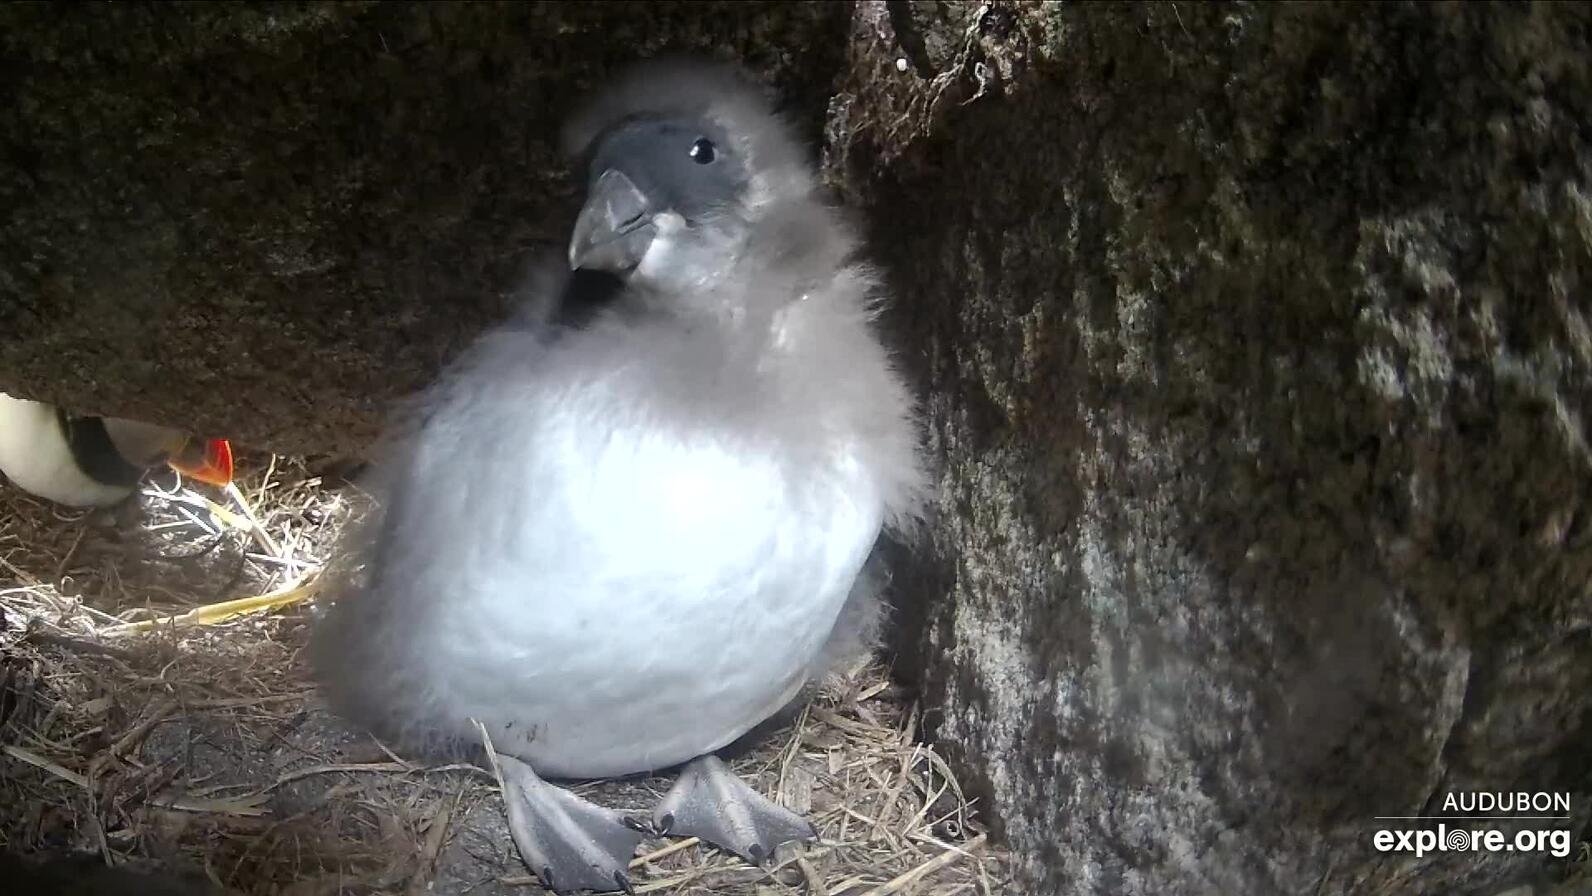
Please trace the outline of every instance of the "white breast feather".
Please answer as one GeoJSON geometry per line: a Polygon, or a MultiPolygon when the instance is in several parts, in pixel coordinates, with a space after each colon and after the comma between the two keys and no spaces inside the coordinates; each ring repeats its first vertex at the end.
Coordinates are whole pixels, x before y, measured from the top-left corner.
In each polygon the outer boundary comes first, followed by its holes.
{"type": "MultiPolygon", "coordinates": [[[[465,480],[456,476],[420,481],[409,504],[432,518],[422,531],[448,533],[431,543],[393,546],[413,559],[395,562],[372,596],[400,612],[365,615],[361,625],[402,627],[383,642],[402,654],[386,660],[424,684],[403,696],[403,711],[467,735],[472,717],[487,725],[498,748],[521,756],[547,775],[603,777],[665,767],[724,746],[791,700],[830,632],[880,527],[883,508],[857,463],[838,446],[833,459],[794,479],[781,458],[704,433],[671,435],[656,426],[611,427],[593,423],[625,412],[621,407],[588,408],[580,414],[561,401],[540,402],[517,394],[516,418],[538,421],[518,444],[534,447],[523,469],[485,469],[465,480]]],[[[416,464],[454,463],[425,453],[443,446],[422,444],[416,464]]]]}
{"type": "Polygon", "coordinates": [[[0,471],[17,487],[31,494],[59,503],[77,507],[100,506],[115,503],[128,495],[132,489],[99,483],[88,476],[77,466],[69,446],[61,434],[55,409],[50,405],[16,398],[0,393],[0,471]]]}

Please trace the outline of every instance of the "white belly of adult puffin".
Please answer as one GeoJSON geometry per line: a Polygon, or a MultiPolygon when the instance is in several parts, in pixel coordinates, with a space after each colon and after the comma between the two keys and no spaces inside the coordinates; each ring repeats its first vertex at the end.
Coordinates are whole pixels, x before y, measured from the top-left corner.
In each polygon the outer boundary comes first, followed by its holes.
{"type": "Polygon", "coordinates": [[[776,713],[835,658],[878,597],[859,585],[859,572],[883,527],[901,523],[919,510],[925,480],[910,395],[871,327],[880,282],[856,257],[860,242],[847,223],[817,199],[810,161],[755,88],[729,69],[684,63],[645,65],[598,98],[567,130],[568,148],[586,164],[588,196],[569,243],[569,267],[540,272],[527,313],[481,340],[427,396],[395,437],[372,487],[386,508],[365,544],[366,582],[339,597],[318,630],[312,655],[333,704],[389,739],[414,747],[478,740],[477,720],[495,745],[513,836],[532,869],[553,889],[627,889],[626,868],[645,827],[658,835],[697,836],[760,863],[782,842],[814,836],[810,823],[756,793],[712,754],[776,713]],[[680,779],[645,824],[591,804],[542,779],[611,777],[682,764],[680,779]]]}
{"type": "Polygon", "coordinates": [[[166,427],[118,418],[73,415],[51,405],[0,394],[0,472],[17,488],[48,500],[74,507],[109,506],[129,497],[148,470],[163,463],[196,480],[222,487],[232,480],[232,458],[229,444],[223,440],[201,440],[166,427]]]}

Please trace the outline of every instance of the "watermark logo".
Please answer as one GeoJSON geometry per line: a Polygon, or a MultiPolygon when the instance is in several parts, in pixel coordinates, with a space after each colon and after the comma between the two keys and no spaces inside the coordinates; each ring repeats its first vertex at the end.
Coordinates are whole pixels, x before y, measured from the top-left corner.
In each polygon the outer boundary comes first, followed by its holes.
{"type": "Polygon", "coordinates": [[[1479,830],[1448,827],[1446,823],[1439,823],[1435,829],[1378,829],[1373,835],[1373,845],[1381,852],[1411,852],[1418,858],[1429,853],[1442,851],[1459,852],[1545,852],[1562,859],[1571,854],[1571,832],[1566,829],[1524,829],[1509,833],[1496,829],[1479,830]]]}
{"type": "Polygon", "coordinates": [[[1372,832],[1372,845],[1380,852],[1407,852],[1419,857],[1436,852],[1544,852],[1563,859],[1571,854],[1570,809],[1569,794],[1564,792],[1469,792],[1447,794],[1442,806],[1443,816],[1378,816],[1377,821],[1402,823],[1385,825],[1372,832]],[[1510,831],[1500,830],[1501,826],[1513,827],[1520,822],[1537,822],[1529,827],[1510,831]]]}

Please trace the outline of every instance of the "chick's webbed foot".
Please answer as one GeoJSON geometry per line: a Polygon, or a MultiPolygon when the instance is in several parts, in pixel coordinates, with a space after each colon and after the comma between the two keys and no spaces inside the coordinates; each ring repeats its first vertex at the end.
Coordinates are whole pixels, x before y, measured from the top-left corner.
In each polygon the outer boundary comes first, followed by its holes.
{"type": "Polygon", "coordinates": [[[511,834],[524,860],[547,888],[561,894],[581,890],[608,892],[632,890],[625,870],[644,834],[625,822],[620,813],[590,803],[563,789],[547,784],[525,762],[500,754],[496,757],[511,834]]]}
{"type": "Polygon", "coordinates": [[[817,833],[811,824],[800,816],[762,796],[736,775],[718,757],[707,755],[695,759],[683,769],[676,783],[654,811],[653,824],[657,832],[673,836],[695,836],[729,851],[754,864],[760,864],[770,857],[777,846],[790,841],[816,839],[817,833]]]}

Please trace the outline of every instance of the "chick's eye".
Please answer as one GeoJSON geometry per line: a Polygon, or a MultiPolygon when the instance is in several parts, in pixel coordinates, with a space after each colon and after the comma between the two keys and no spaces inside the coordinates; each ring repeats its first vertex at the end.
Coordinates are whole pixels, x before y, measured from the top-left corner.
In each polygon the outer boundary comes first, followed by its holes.
{"type": "Polygon", "coordinates": [[[716,148],[712,141],[705,138],[699,138],[692,145],[689,152],[690,158],[698,164],[705,165],[713,162],[716,156],[716,148]]]}

